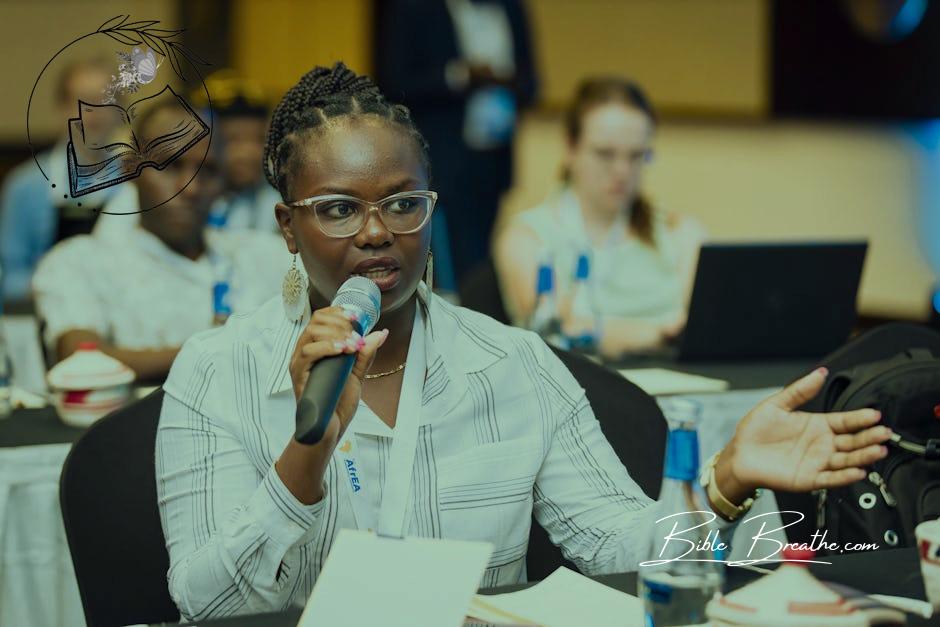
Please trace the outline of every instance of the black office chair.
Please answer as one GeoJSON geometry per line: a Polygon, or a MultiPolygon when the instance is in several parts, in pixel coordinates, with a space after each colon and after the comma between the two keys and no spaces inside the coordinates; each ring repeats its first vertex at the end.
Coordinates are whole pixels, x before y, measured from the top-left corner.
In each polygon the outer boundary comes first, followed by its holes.
{"type": "MultiPolygon", "coordinates": [[[[662,477],[667,429],[666,421],[655,399],[617,373],[580,356],[563,350],[553,349],[558,356],[583,388],[604,434],[631,476],[650,498],[658,498],[662,477]]],[[[563,558],[560,550],[552,544],[543,528],[533,518],[526,561],[528,579],[533,580],[545,578],[561,565],[577,571],[575,566],[563,558]]]]}
{"type": "Polygon", "coordinates": [[[65,462],[60,481],[60,502],[65,529],[88,627],[114,627],[128,624],[178,622],[181,615],[168,593],[167,580],[169,560],[158,512],[154,460],[155,438],[164,393],[161,388],[143,399],[111,414],[93,425],[74,445],[65,462]]]}
{"type": "Polygon", "coordinates": [[[509,317],[504,305],[498,282],[495,266],[491,258],[488,258],[467,273],[459,286],[460,305],[489,316],[505,324],[509,324],[509,317]]]}

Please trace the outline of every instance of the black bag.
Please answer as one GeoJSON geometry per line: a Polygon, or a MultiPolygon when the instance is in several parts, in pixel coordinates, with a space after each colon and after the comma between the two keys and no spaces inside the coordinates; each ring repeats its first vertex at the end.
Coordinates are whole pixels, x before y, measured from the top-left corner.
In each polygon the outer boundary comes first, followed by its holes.
{"type": "Polygon", "coordinates": [[[895,437],[888,445],[889,455],[868,468],[868,478],[847,486],[817,492],[817,529],[826,531],[825,542],[831,546],[835,543],[842,547],[847,543],[874,543],[880,548],[917,546],[913,529],[922,521],[940,517],[940,362],[927,349],[911,349],[892,358],[862,365],[833,374],[822,391],[824,412],[846,411],[870,407],[882,411],[882,423],[894,430],[895,437]]]}

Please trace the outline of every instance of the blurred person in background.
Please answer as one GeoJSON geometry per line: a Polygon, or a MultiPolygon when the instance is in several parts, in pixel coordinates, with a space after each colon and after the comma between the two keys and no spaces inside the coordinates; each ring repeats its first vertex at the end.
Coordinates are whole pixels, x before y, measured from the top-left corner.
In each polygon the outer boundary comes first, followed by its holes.
{"type": "Polygon", "coordinates": [[[59,75],[55,93],[61,134],[53,147],[39,154],[36,158],[49,180],[45,178],[33,159],[28,159],[9,173],[0,192],[0,261],[5,270],[1,284],[4,301],[21,301],[28,298],[31,278],[39,260],[55,243],[73,235],[91,232],[98,215],[97,211],[124,186],[111,187],[73,199],[69,194],[66,152],[68,138],[68,119],[78,117],[78,100],[94,104],[105,103],[105,90],[111,78],[110,68],[99,60],[81,60],[68,65],[59,75]]]}
{"type": "Polygon", "coordinates": [[[653,349],[674,337],[683,329],[699,248],[705,236],[703,227],[693,218],[657,210],[641,192],[642,172],[651,155],[656,117],[648,98],[637,84],[618,78],[600,78],[583,82],[565,116],[567,146],[560,190],[539,206],[516,215],[496,240],[494,255],[506,308],[515,324],[525,327],[536,304],[536,276],[539,263],[553,263],[562,327],[566,334],[574,338],[588,330],[595,334],[599,353],[614,360],[627,352],[653,349]],[[576,268],[581,254],[589,258],[589,289],[572,296],[576,268]]]}
{"type": "MultiPolygon", "coordinates": [[[[233,230],[258,230],[277,234],[277,225],[274,215],[274,207],[281,199],[277,191],[266,182],[260,166],[269,110],[262,90],[257,84],[241,78],[228,68],[213,73],[204,81],[211,97],[211,103],[201,88],[190,93],[190,101],[197,109],[205,122],[213,127],[212,144],[217,144],[221,189],[211,208],[208,219],[214,228],[233,230]],[[210,103],[212,116],[208,114],[210,103]]],[[[116,193],[104,208],[105,213],[94,227],[95,236],[120,240],[136,225],[140,208],[136,192],[133,188],[116,193]]]]}
{"type": "Polygon", "coordinates": [[[501,195],[510,187],[512,172],[512,140],[520,111],[533,103],[537,83],[526,16],[521,2],[514,0],[390,0],[376,3],[376,66],[378,83],[384,91],[410,108],[416,123],[432,147],[435,166],[434,186],[441,193],[456,281],[489,256],[490,238],[501,195]]]}
{"type": "MultiPolygon", "coordinates": [[[[205,80],[212,99],[212,107],[216,118],[221,154],[221,167],[225,188],[212,208],[211,217],[215,225],[235,229],[258,229],[277,233],[277,223],[274,217],[274,207],[281,199],[277,191],[265,180],[261,166],[269,111],[264,93],[260,86],[235,74],[232,70],[225,69],[215,72],[205,80]]],[[[195,104],[201,104],[205,94],[200,89],[192,96],[195,104]]]]}
{"type": "MultiPolygon", "coordinates": [[[[182,343],[194,333],[222,322],[229,313],[250,310],[279,291],[281,279],[289,266],[289,257],[277,235],[250,231],[232,232],[205,228],[209,212],[222,187],[218,164],[218,146],[214,141],[206,154],[208,138],[203,139],[161,170],[147,166],[134,182],[140,206],[152,207],[183,189],[166,203],[139,214],[139,223],[127,230],[123,238],[79,236],[56,245],[39,264],[32,283],[38,312],[45,323],[45,340],[51,353],[63,360],[85,342],[94,342],[99,349],[133,368],[139,379],[152,380],[164,378],[182,343]]],[[[140,128],[166,127],[174,111],[157,107],[145,113],[140,128]]],[[[137,216],[108,216],[117,220],[137,216]]]]}

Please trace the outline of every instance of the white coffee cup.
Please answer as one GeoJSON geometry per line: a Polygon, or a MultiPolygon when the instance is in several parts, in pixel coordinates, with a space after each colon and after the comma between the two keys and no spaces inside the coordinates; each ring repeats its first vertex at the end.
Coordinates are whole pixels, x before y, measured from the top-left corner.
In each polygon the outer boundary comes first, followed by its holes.
{"type": "Polygon", "coordinates": [[[927,598],[935,609],[940,609],[940,519],[922,522],[916,527],[915,531],[920,559],[920,565],[927,598]]]}

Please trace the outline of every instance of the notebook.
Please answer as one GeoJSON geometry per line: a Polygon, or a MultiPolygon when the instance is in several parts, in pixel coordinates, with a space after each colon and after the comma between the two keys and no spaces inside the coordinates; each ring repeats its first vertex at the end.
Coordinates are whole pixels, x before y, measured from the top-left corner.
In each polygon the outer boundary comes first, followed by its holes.
{"type": "Polygon", "coordinates": [[[297,627],[381,625],[385,627],[458,627],[463,625],[464,616],[487,565],[493,548],[490,543],[422,538],[393,539],[358,530],[342,529],[332,547],[297,627]]]}
{"type": "Polygon", "coordinates": [[[727,381],[660,368],[641,368],[639,369],[623,369],[618,372],[650,395],[683,394],[717,392],[725,391],[730,387],[727,381]]]}
{"type": "Polygon", "coordinates": [[[602,584],[564,567],[560,567],[548,577],[534,586],[515,592],[493,595],[476,595],[467,614],[471,617],[498,625],[541,625],[547,627],[605,627],[611,625],[643,625],[643,604],[638,598],[602,584]]]}

